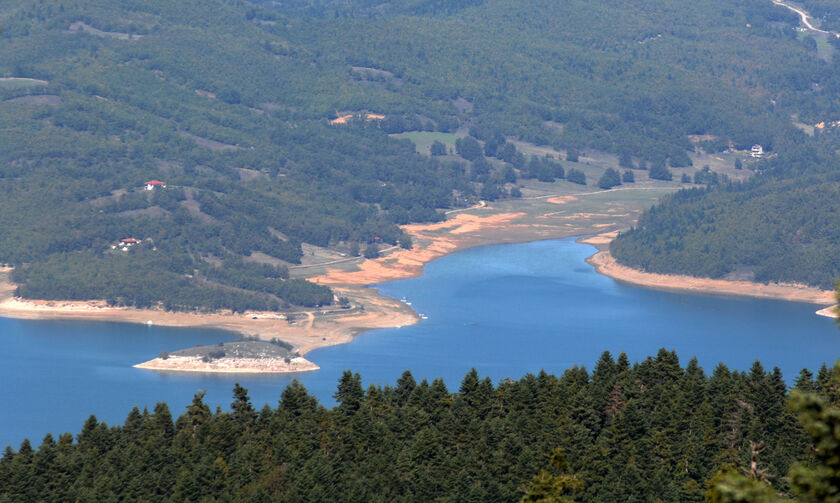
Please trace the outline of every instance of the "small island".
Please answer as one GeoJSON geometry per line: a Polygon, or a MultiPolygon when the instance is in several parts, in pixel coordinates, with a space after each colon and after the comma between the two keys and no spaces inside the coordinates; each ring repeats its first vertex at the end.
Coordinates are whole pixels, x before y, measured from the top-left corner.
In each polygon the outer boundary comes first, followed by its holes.
{"type": "Polygon", "coordinates": [[[302,357],[292,346],[281,341],[260,341],[242,340],[209,346],[201,345],[169,353],[164,351],[155,359],[137,365],[133,367],[151,370],[190,372],[239,373],[285,373],[318,370],[318,366],[302,357]]]}

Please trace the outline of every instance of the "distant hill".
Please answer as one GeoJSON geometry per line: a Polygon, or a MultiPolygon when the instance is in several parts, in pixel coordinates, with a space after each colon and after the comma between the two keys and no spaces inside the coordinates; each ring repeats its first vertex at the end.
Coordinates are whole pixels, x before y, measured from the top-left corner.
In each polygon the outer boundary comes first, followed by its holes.
{"type": "Polygon", "coordinates": [[[398,224],[442,219],[439,209],[508,194],[524,160],[521,155],[494,170],[420,156],[410,143],[387,136],[406,131],[460,132],[497,146],[508,137],[568,149],[591,148],[620,153],[639,162],[685,165],[690,135],[702,135],[707,151],[762,143],[770,151],[805,138],[789,121],[793,113],[808,124],[838,115],[836,75],[809,44],[796,39],[796,15],[765,0],[677,2],[599,2],[402,0],[393,2],[306,0],[279,3],[211,0],[162,1],[7,0],[0,7],[0,131],[0,262],[15,264],[20,295],[42,298],[105,298],[116,304],[184,309],[272,309],[291,304],[316,305],[332,301],[329,289],[286,279],[285,267],[301,261],[301,242],[349,250],[374,241],[395,244],[401,234],[398,224]],[[345,114],[360,117],[343,126],[328,122],[345,114]],[[166,181],[167,189],[143,190],[145,182],[166,181]],[[140,243],[121,252],[122,239],[137,239],[140,243]]]}

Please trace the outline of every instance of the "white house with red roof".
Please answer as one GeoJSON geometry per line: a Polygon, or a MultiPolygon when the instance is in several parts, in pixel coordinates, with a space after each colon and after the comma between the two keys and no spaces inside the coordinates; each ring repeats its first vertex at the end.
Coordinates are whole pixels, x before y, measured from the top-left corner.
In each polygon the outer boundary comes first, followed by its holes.
{"type": "Polygon", "coordinates": [[[161,188],[165,189],[167,185],[166,184],[165,182],[157,180],[152,180],[145,183],[145,190],[149,191],[153,191],[157,188],[161,188]]]}
{"type": "Polygon", "coordinates": [[[127,252],[132,246],[141,244],[141,240],[134,238],[123,238],[115,245],[111,245],[111,249],[118,249],[122,251],[127,252]]]}

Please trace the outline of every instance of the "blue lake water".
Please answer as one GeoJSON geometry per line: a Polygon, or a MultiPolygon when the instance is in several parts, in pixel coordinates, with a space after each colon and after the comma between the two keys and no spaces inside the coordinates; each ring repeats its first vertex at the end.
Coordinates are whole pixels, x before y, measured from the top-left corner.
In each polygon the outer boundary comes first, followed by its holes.
{"type": "Polygon", "coordinates": [[[632,361],[642,359],[663,347],[676,350],[684,364],[693,355],[709,373],[719,361],[744,371],[758,358],[768,369],[778,365],[790,382],[803,367],[815,369],[840,357],[840,333],[831,320],[814,315],[814,305],[742,298],[673,294],[622,285],[597,273],[583,261],[595,249],[569,239],[510,245],[489,246],[462,251],[428,264],[422,277],[380,285],[383,294],[405,299],[429,318],[414,326],[366,332],[349,344],[317,350],[306,356],[322,367],[321,371],[291,375],[269,376],[160,373],[131,368],[134,364],[154,357],[161,351],[236,339],[226,332],[124,324],[0,319],[0,446],[17,445],[26,436],[37,446],[47,431],[79,433],[84,420],[92,413],[111,424],[122,422],[132,406],[153,408],[157,401],[166,401],[177,417],[198,390],[207,389],[206,402],[228,408],[232,386],[237,380],[247,387],[256,406],[275,405],[285,385],[295,376],[324,403],[331,404],[338,378],[345,368],[360,373],[366,384],[393,384],[406,368],[418,379],[443,377],[454,391],[471,366],[496,381],[545,369],[556,374],[577,363],[591,368],[603,351],[626,352],[632,361]]]}

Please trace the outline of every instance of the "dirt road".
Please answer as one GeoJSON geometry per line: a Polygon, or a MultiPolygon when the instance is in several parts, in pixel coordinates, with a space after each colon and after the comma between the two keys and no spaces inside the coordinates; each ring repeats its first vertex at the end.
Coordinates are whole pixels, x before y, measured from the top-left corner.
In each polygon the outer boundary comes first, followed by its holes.
{"type": "Polygon", "coordinates": [[[809,14],[805,11],[797,7],[788,4],[780,0],[772,0],[774,4],[784,7],[798,14],[800,17],[802,23],[809,30],[820,33],[834,36],[840,39],[840,35],[836,32],[823,30],[813,26],[809,20],[809,14]]]}

